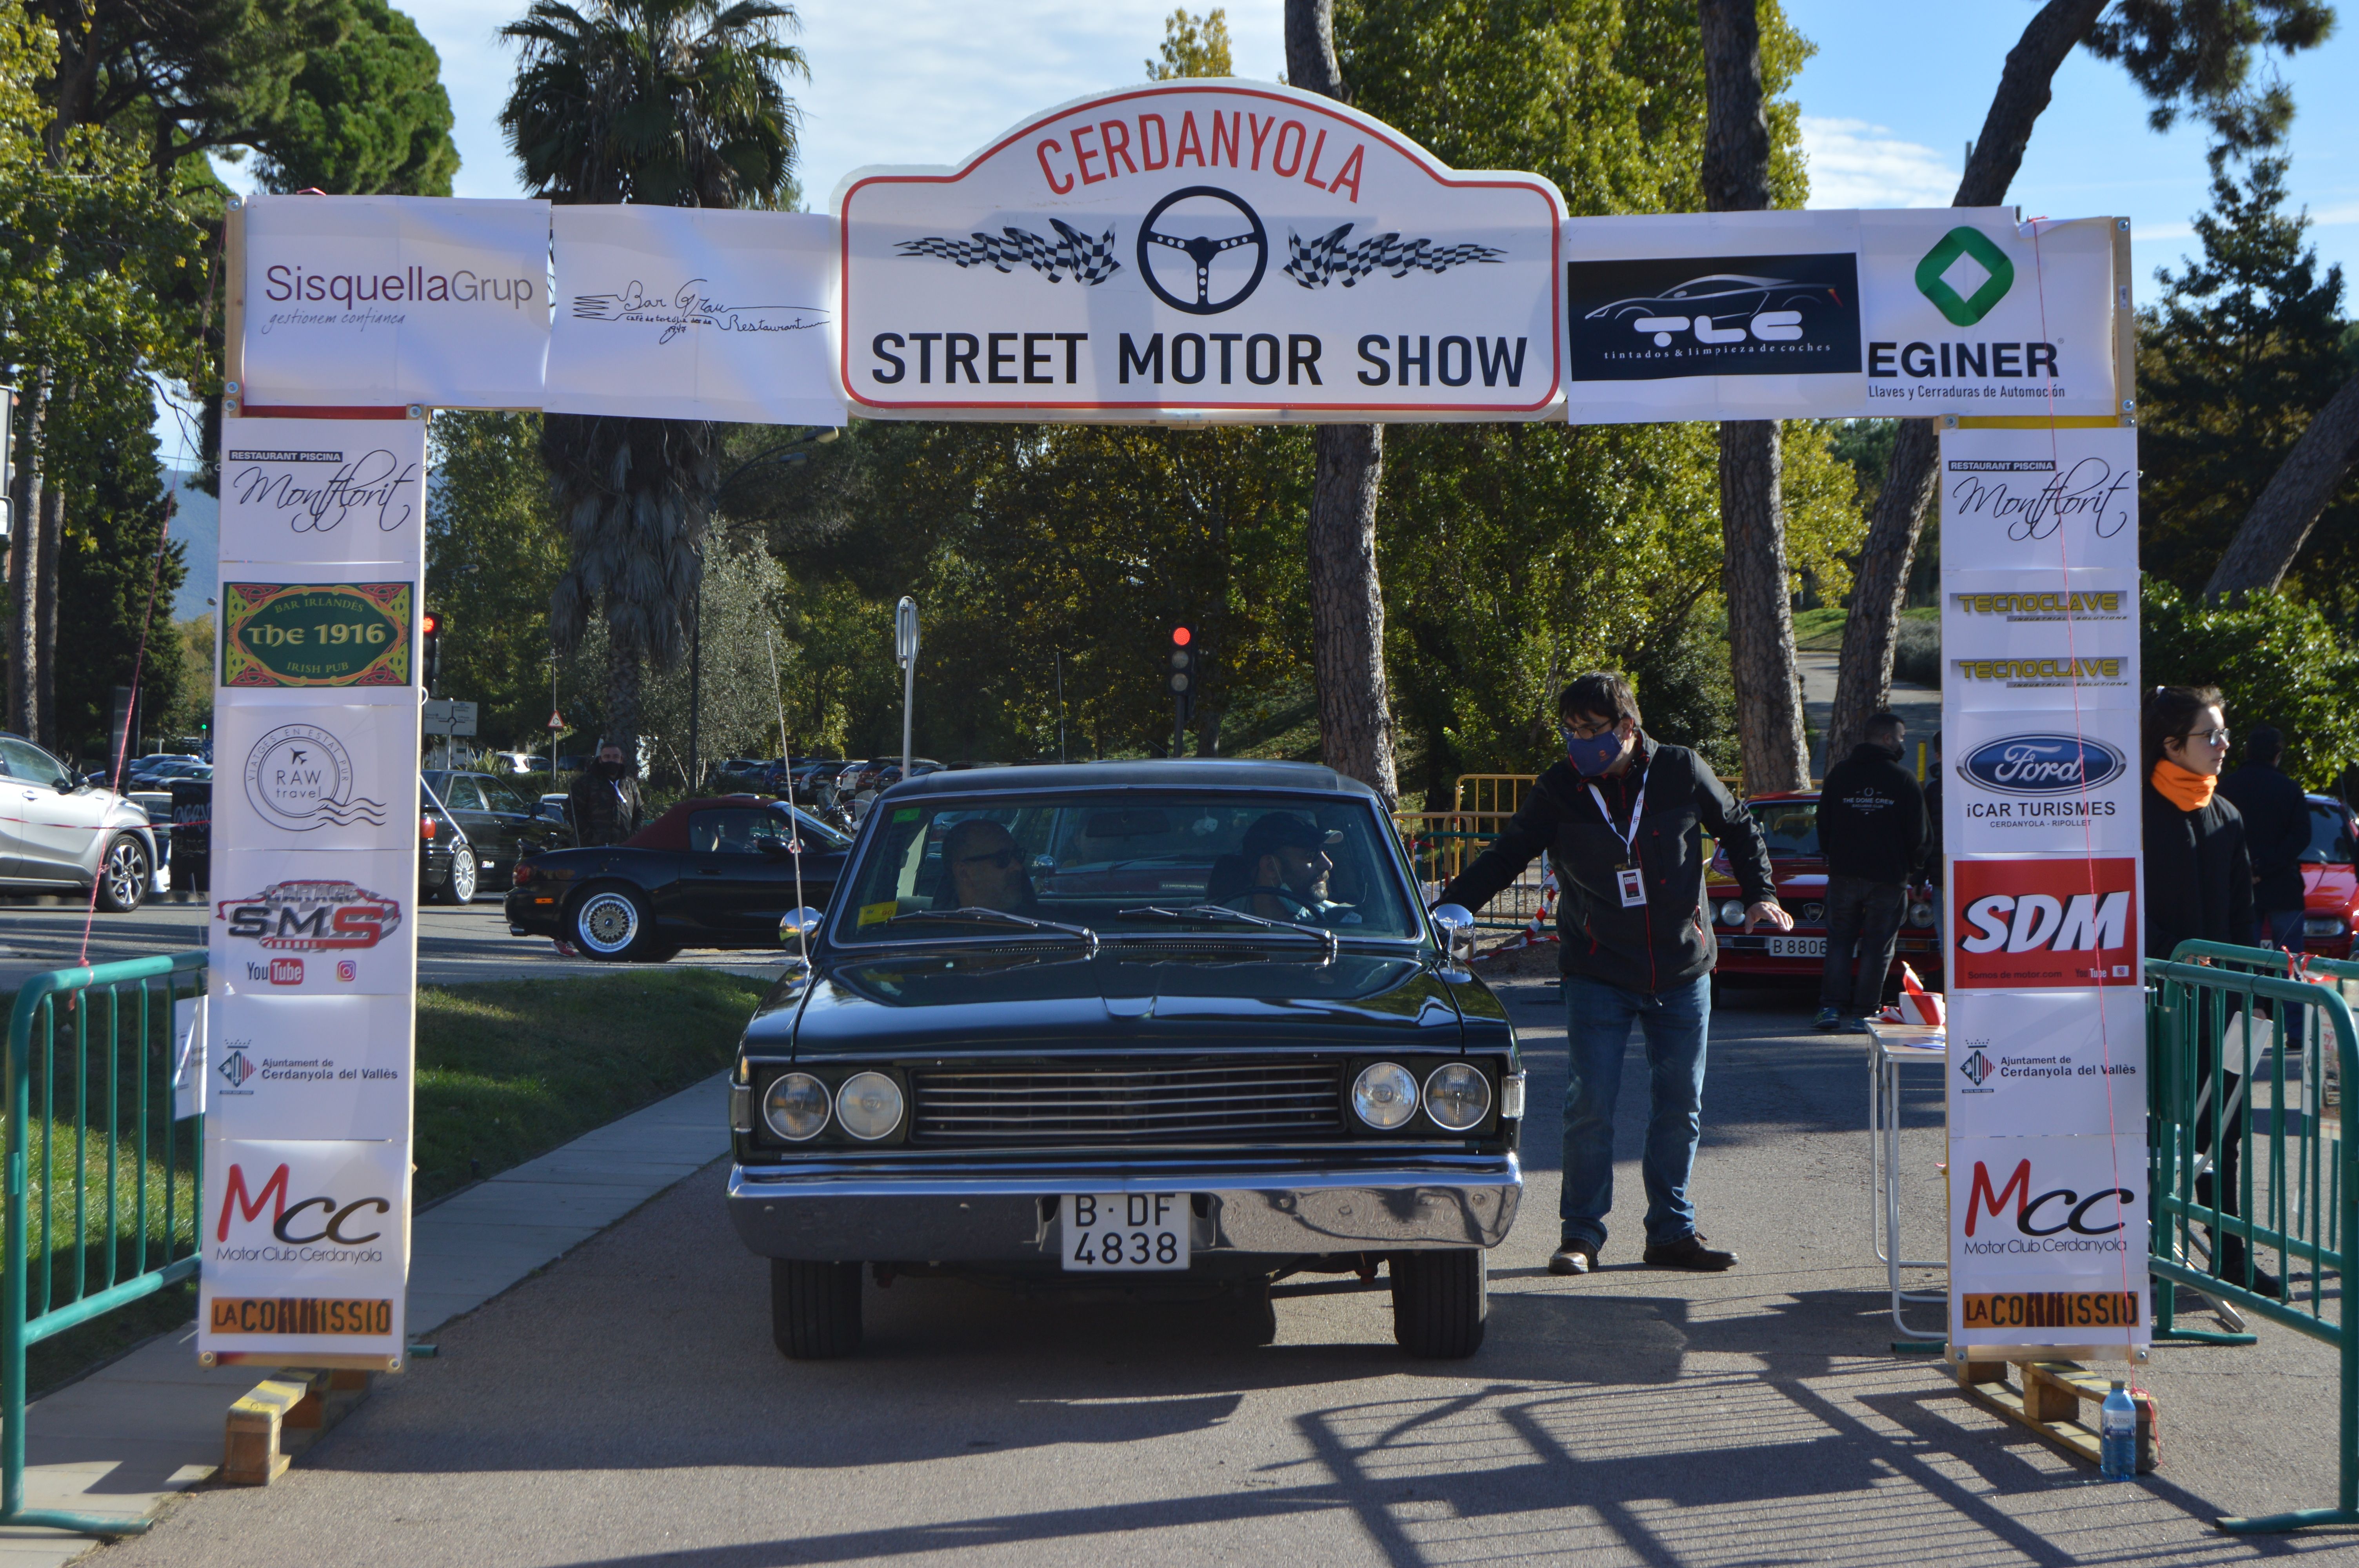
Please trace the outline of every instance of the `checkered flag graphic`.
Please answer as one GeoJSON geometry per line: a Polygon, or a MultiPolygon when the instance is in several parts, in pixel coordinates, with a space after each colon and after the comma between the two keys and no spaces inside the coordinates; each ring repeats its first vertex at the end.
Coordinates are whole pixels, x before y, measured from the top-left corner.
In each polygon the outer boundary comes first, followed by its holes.
{"type": "Polygon", "coordinates": [[[1494,264],[1505,258],[1505,250],[1473,243],[1438,246],[1432,240],[1421,238],[1404,242],[1397,232],[1368,238],[1346,250],[1343,242],[1355,225],[1348,222],[1307,243],[1299,235],[1288,232],[1290,258],[1284,270],[1305,288],[1322,287],[1338,276],[1347,289],[1374,272],[1383,271],[1398,279],[1413,269],[1439,275],[1453,267],[1472,264],[1494,264]]]}
{"type": "Polygon", "coordinates": [[[1098,284],[1120,270],[1120,263],[1114,259],[1114,231],[1111,228],[1101,237],[1093,239],[1060,219],[1049,220],[1060,238],[1053,242],[1036,233],[1012,226],[1004,227],[999,237],[976,232],[966,241],[932,237],[899,243],[898,254],[905,256],[929,256],[950,261],[962,269],[986,264],[1004,273],[1012,273],[1012,264],[1020,263],[1059,283],[1067,272],[1087,286],[1098,284]]]}

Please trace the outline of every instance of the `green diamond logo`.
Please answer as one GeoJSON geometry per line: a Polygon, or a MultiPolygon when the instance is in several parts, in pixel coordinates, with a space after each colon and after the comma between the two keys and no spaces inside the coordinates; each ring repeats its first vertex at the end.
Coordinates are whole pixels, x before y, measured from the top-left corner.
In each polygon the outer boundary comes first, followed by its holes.
{"type": "Polygon", "coordinates": [[[2011,261],[1985,234],[1972,226],[1960,226],[1950,231],[1918,264],[1914,276],[1917,287],[1951,324],[1964,329],[1981,321],[2007,294],[2016,276],[2011,261]],[[1946,276],[1962,259],[1969,260],[1987,276],[1970,294],[1962,294],[1946,276]]]}

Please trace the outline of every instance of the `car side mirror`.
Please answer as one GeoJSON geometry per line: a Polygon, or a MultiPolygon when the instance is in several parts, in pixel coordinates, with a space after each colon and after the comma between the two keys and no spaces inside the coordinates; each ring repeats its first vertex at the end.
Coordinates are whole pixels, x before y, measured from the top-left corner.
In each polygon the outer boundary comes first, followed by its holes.
{"type": "Polygon", "coordinates": [[[1435,907],[1431,913],[1435,925],[1440,929],[1449,954],[1453,960],[1462,962],[1471,957],[1474,949],[1473,915],[1465,906],[1453,903],[1445,903],[1435,907]]]}
{"type": "Polygon", "coordinates": [[[71,776],[60,776],[54,782],[54,787],[57,793],[63,795],[73,794],[78,786],[71,776]]]}
{"type": "Polygon", "coordinates": [[[802,906],[788,912],[780,922],[779,937],[782,944],[792,945],[818,935],[824,919],[823,911],[809,906],[802,906]]]}
{"type": "Polygon", "coordinates": [[[789,839],[766,837],[755,840],[758,851],[770,859],[785,859],[790,857],[795,851],[789,839]]]}

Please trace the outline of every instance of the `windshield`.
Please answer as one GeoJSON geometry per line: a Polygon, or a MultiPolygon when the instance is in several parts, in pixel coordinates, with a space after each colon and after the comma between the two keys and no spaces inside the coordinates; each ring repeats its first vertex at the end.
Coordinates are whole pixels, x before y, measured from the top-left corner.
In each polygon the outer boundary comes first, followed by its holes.
{"type": "Polygon", "coordinates": [[[1767,850],[1771,856],[1816,857],[1821,853],[1816,825],[1817,802],[1813,799],[1752,803],[1749,808],[1765,838],[1767,850]]]}
{"type": "Polygon", "coordinates": [[[1282,922],[1348,937],[1414,938],[1424,935],[1423,920],[1406,893],[1391,832],[1369,804],[1356,800],[1173,790],[1086,795],[1012,794],[895,807],[868,839],[835,928],[837,940],[853,942],[1025,935],[1029,921],[1087,927],[1102,935],[1214,932],[1245,940],[1299,940],[1282,922]],[[1022,921],[932,920],[925,916],[954,910],[996,911],[1022,921]]]}
{"type": "Polygon", "coordinates": [[[2340,805],[2313,801],[2310,803],[2311,833],[2310,842],[2299,858],[2304,863],[2349,865],[2354,862],[2354,844],[2350,815],[2340,805]]]}

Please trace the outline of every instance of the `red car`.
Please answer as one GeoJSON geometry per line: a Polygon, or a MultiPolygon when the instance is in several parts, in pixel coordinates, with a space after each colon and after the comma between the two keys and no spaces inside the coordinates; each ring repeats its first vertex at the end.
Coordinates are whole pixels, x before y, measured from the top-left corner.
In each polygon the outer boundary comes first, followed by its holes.
{"type": "MultiPolygon", "coordinates": [[[[1813,791],[1757,795],[1744,802],[1764,834],[1779,901],[1796,923],[1791,933],[1744,932],[1745,905],[1723,853],[1716,849],[1707,873],[1707,905],[1712,916],[1719,950],[1718,975],[1816,980],[1822,974],[1826,949],[1826,866],[1820,850],[1815,816],[1820,794],[1813,791]]],[[[1908,962],[1929,989],[1940,989],[1941,966],[1936,892],[1929,885],[1911,887],[1896,950],[1890,984],[1897,986],[1900,963],[1908,962]]]]}
{"type": "Polygon", "coordinates": [[[2310,795],[2312,835],[2310,846],[2301,853],[2305,899],[2305,948],[2309,954],[2341,959],[2354,957],[2354,931],[2359,931],[2359,868],[2354,868],[2354,840],[2359,840],[2359,821],[2345,803],[2331,795],[2310,795]]]}

